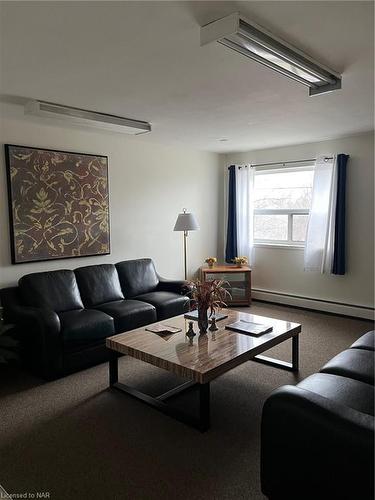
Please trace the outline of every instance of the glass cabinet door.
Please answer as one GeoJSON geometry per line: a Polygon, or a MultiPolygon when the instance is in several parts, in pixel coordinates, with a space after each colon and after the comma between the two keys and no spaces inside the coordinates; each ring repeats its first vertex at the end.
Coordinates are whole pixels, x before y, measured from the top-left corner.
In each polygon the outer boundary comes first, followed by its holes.
{"type": "Polygon", "coordinates": [[[228,282],[227,288],[231,295],[231,299],[226,302],[242,302],[247,300],[249,292],[248,288],[247,273],[238,271],[240,272],[224,273],[226,272],[219,273],[205,272],[205,278],[207,281],[218,280],[222,280],[228,282]]]}
{"type": "Polygon", "coordinates": [[[207,281],[218,280],[222,280],[230,282],[228,283],[235,282],[235,283],[242,282],[246,282],[246,272],[224,273],[214,273],[206,272],[205,274],[205,278],[207,281]]]}

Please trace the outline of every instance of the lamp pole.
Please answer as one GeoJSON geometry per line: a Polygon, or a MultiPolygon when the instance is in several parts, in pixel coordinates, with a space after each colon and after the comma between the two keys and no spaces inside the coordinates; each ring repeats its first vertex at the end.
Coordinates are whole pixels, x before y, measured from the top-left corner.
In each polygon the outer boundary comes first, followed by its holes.
{"type": "Polygon", "coordinates": [[[188,231],[184,231],[184,279],[187,280],[187,243],[188,231]]]}

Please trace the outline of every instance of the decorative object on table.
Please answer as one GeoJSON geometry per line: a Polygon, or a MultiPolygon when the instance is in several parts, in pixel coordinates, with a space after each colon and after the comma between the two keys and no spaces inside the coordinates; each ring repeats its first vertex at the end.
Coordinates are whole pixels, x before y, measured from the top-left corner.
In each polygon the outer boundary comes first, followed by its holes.
{"type": "Polygon", "coordinates": [[[209,258],[205,259],[205,263],[207,263],[208,267],[212,268],[217,261],[217,258],[215,257],[207,257],[209,258]]]}
{"type": "Polygon", "coordinates": [[[188,330],[186,333],[186,335],[189,339],[189,343],[191,344],[193,343],[193,339],[196,335],[194,331],[193,325],[193,321],[189,321],[189,325],[188,330]]]}
{"type": "Polygon", "coordinates": [[[197,221],[194,215],[190,213],[184,208],[182,214],[181,212],[178,216],[174,227],[174,231],[183,231],[184,258],[184,275],[185,281],[187,278],[187,242],[188,232],[200,229],[197,221]]]}
{"type": "MultiPolygon", "coordinates": [[[[210,322],[212,322],[214,318],[216,320],[214,321],[219,321],[228,317],[228,314],[223,312],[215,311],[213,314],[208,316],[209,323],[210,322]]],[[[196,309],[184,314],[185,319],[191,319],[197,321],[198,319],[198,310],[196,309]]]]}
{"type": "Polygon", "coordinates": [[[238,267],[240,268],[244,265],[246,265],[248,264],[248,260],[246,256],[241,256],[239,257],[235,257],[233,260],[234,264],[238,267]]]}
{"type": "Polygon", "coordinates": [[[7,172],[12,263],[17,263],[110,254],[110,247],[108,175],[108,158],[104,156],[60,151],[5,144],[5,151],[7,172]]]}
{"type": "Polygon", "coordinates": [[[217,325],[216,324],[216,319],[214,316],[211,320],[211,324],[209,328],[210,331],[213,332],[217,331],[218,329],[217,325]]]}
{"type": "Polygon", "coordinates": [[[191,290],[191,301],[193,305],[198,311],[198,325],[200,334],[206,334],[209,322],[209,311],[211,316],[221,308],[221,307],[226,306],[225,298],[230,297],[230,292],[224,287],[228,284],[222,280],[218,280],[202,282],[199,280],[194,280],[189,283],[191,290]]]}
{"type": "Polygon", "coordinates": [[[258,336],[272,331],[273,327],[270,325],[268,325],[257,323],[242,318],[237,321],[233,323],[226,325],[225,328],[236,332],[246,334],[258,336]]]}
{"type": "MultiPolygon", "coordinates": [[[[210,281],[218,279],[228,282],[228,290],[231,294],[231,298],[226,300],[228,307],[235,306],[251,306],[251,270],[247,265],[240,268],[233,265],[218,265],[213,268],[201,267],[199,276],[201,281],[210,281]]],[[[217,316],[216,318],[217,322],[219,319],[217,316]]]]}
{"type": "Polygon", "coordinates": [[[4,308],[0,307],[0,364],[6,364],[12,362],[17,362],[19,359],[17,352],[18,345],[18,341],[13,338],[12,333],[14,330],[14,325],[10,324],[5,324],[3,316],[3,309],[4,308]]]}

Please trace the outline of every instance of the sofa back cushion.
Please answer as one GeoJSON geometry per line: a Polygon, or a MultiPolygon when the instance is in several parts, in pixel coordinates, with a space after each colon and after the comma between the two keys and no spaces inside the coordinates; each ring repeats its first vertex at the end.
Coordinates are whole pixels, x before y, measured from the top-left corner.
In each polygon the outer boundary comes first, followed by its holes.
{"type": "Polygon", "coordinates": [[[70,270],[59,270],[54,271],[35,273],[23,276],[19,281],[19,285],[23,301],[30,306],[52,309],[56,312],[61,312],[69,310],[82,309],[83,305],[74,273],[70,270]]]}
{"type": "Polygon", "coordinates": [[[124,299],[119,280],[116,268],[113,264],[103,264],[101,265],[97,265],[82,267],[75,270],[75,273],[83,302],[86,307],[90,307],[105,303],[124,299]]]}
{"type": "Polygon", "coordinates": [[[138,259],[136,260],[130,260],[117,263],[116,266],[120,280],[121,286],[124,294],[127,298],[131,298],[141,294],[151,292],[157,287],[159,281],[152,259],[138,259]]]}

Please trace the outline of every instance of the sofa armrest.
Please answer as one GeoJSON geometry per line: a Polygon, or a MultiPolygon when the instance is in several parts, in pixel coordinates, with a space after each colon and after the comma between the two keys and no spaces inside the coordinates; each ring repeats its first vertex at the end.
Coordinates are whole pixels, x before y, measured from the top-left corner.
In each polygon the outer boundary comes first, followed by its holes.
{"type": "Polygon", "coordinates": [[[59,375],[63,369],[63,356],[62,339],[60,334],[61,330],[60,320],[57,314],[53,310],[30,307],[26,307],[19,311],[17,324],[19,329],[23,331],[23,336],[26,345],[31,346],[30,350],[34,359],[28,361],[45,379],[52,379],[59,375]],[[27,334],[31,334],[29,339],[27,334]]]}
{"type": "Polygon", "coordinates": [[[48,309],[32,307],[24,307],[19,309],[18,316],[17,314],[18,319],[17,324],[25,328],[31,328],[36,331],[39,331],[44,336],[48,338],[54,337],[59,338],[61,327],[60,320],[55,311],[48,309]]]}
{"type": "Polygon", "coordinates": [[[168,291],[176,293],[182,295],[188,295],[190,290],[189,283],[185,280],[169,280],[162,278],[159,275],[159,282],[157,288],[158,291],[168,291]]]}
{"type": "Polygon", "coordinates": [[[4,308],[6,322],[13,322],[20,326],[39,330],[45,333],[50,332],[51,335],[57,335],[60,331],[60,321],[58,315],[52,310],[44,308],[40,308],[25,306],[20,302],[18,287],[12,287],[0,290],[0,297],[1,303],[4,308]]]}
{"type": "Polygon", "coordinates": [[[295,386],[285,386],[274,391],[264,404],[262,417],[261,440],[261,481],[263,493],[271,499],[286,498],[292,500],[326,498],[360,498],[364,500],[373,498],[373,472],[374,460],[373,456],[374,424],[373,417],[343,405],[310,391],[295,386]]]}
{"type": "Polygon", "coordinates": [[[16,325],[21,344],[23,350],[22,354],[26,364],[30,365],[45,378],[53,378],[62,370],[62,349],[61,326],[59,318],[55,311],[48,309],[25,306],[20,302],[18,289],[15,287],[1,290],[0,295],[2,306],[3,304],[6,319],[16,325]]]}

